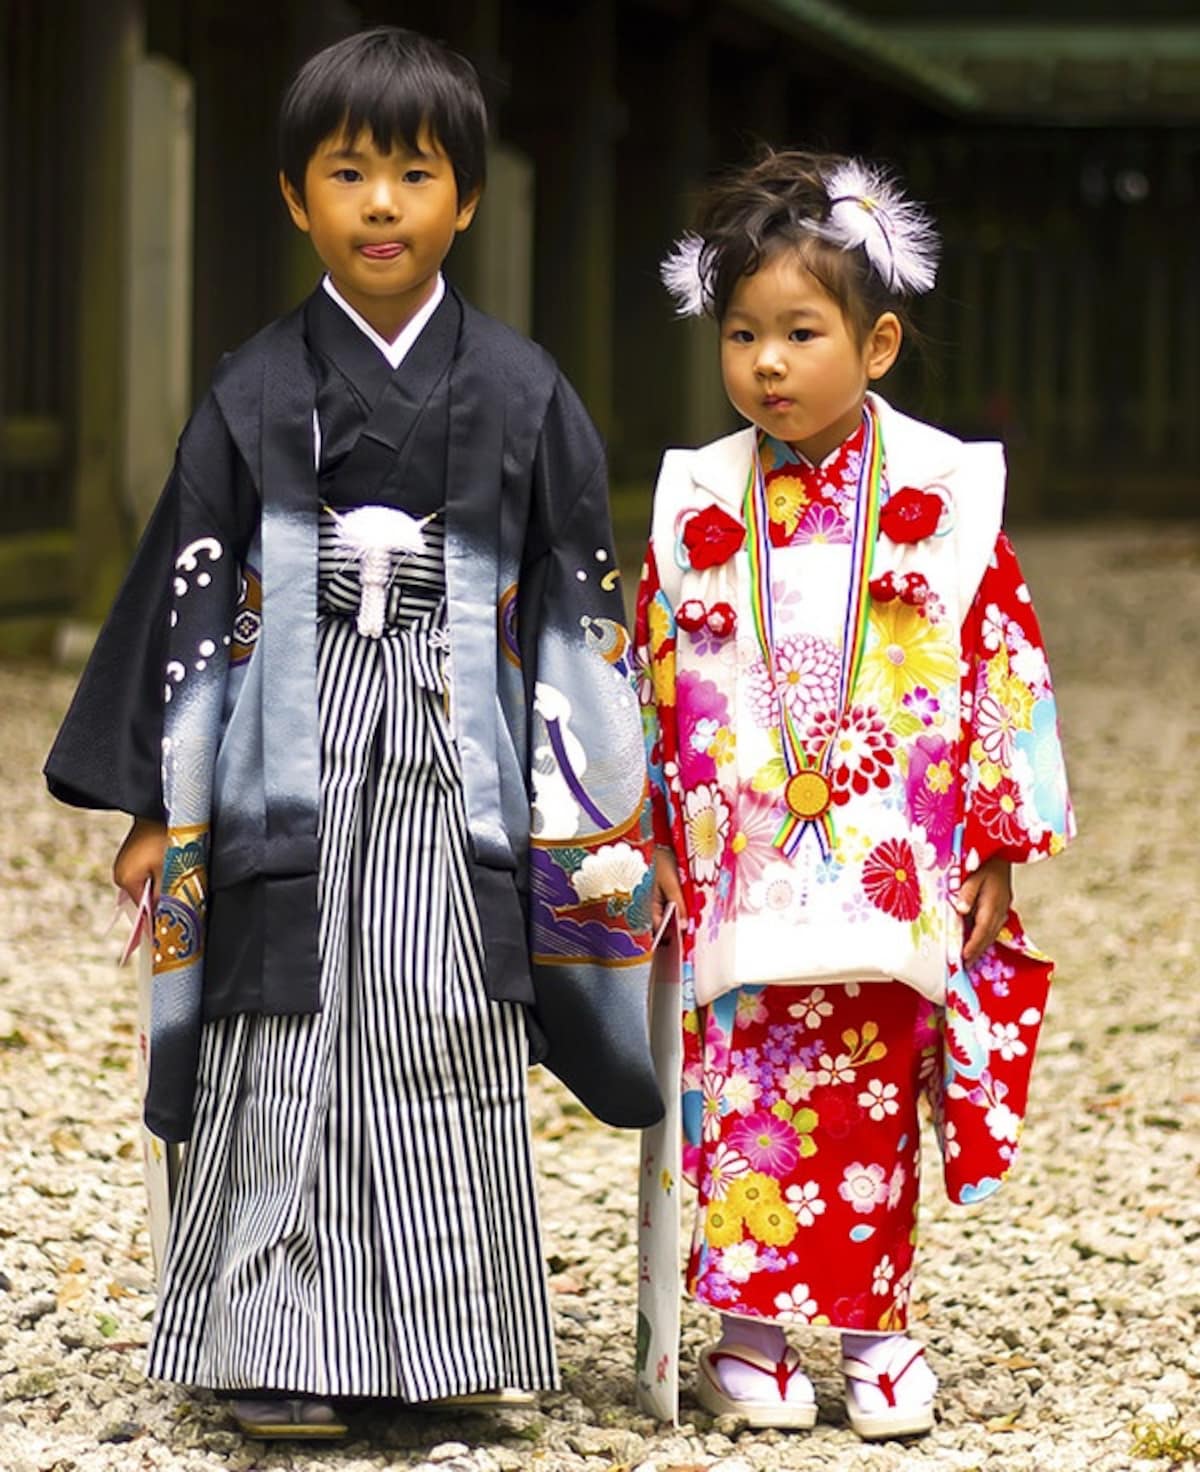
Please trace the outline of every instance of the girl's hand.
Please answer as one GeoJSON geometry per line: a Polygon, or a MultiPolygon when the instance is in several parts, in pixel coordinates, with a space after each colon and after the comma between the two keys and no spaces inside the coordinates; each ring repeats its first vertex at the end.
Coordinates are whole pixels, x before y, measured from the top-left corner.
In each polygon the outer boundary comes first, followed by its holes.
{"type": "Polygon", "coordinates": [[[668,906],[673,903],[676,908],[677,917],[681,925],[686,921],[686,910],[675,857],[670,849],[660,846],[656,849],[655,864],[654,889],[652,899],[652,927],[656,934],[661,925],[668,906]]]}
{"type": "Polygon", "coordinates": [[[141,899],[146,880],[151,881],[153,901],[157,901],[167,840],[167,827],[163,822],[136,817],[115,858],[112,871],[115,884],[137,905],[141,899]]]}
{"type": "Polygon", "coordinates": [[[978,960],[995,941],[1007,917],[1012,900],[1011,863],[997,856],[987,861],[964,881],[955,903],[958,913],[970,921],[969,933],[963,952],[963,965],[968,967],[978,960]]]}

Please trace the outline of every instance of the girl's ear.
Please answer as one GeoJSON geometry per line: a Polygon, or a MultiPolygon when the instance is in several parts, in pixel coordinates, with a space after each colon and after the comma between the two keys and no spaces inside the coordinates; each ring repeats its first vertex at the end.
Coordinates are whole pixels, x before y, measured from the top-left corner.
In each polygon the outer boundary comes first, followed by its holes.
{"type": "Polygon", "coordinates": [[[307,233],[309,229],[309,225],[306,208],[302,199],[282,169],[277,176],[281,193],[293,221],[297,228],[307,233]]]}
{"type": "Polygon", "coordinates": [[[903,331],[900,321],[896,314],[889,311],[879,317],[869,333],[864,348],[864,366],[869,380],[874,381],[883,377],[895,363],[902,343],[903,331]]]}

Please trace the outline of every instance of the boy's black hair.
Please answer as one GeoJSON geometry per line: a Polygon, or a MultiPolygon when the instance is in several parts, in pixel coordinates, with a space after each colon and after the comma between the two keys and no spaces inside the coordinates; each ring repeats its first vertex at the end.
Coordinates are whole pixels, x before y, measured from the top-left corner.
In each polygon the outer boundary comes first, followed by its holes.
{"type": "Polygon", "coordinates": [[[322,141],[343,130],[353,139],[366,129],[381,152],[388,152],[396,142],[415,150],[421,127],[426,124],[452,163],[460,204],[483,187],[486,176],[487,109],[476,70],[466,58],[422,34],[398,27],[384,26],[356,33],[318,52],[302,66],[289,87],[281,107],[279,129],[280,166],[284,175],[303,201],[305,168],[322,141]]]}

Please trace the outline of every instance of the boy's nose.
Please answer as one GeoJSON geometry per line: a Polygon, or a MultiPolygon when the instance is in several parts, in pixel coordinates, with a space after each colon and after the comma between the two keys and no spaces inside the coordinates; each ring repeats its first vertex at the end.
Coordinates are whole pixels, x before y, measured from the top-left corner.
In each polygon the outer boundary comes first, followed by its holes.
{"type": "Polygon", "coordinates": [[[390,188],[382,185],[373,191],[367,203],[366,213],[371,220],[376,222],[395,219],[399,213],[396,201],[390,188]]]}

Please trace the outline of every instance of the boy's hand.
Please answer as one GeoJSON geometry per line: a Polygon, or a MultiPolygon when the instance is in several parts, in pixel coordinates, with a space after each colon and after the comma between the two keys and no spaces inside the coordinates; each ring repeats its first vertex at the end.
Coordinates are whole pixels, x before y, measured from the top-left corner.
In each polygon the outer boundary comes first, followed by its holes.
{"type": "Polygon", "coordinates": [[[662,923],[667,907],[673,903],[676,908],[676,913],[681,926],[686,920],[686,909],[674,854],[668,849],[660,846],[656,849],[654,887],[652,899],[652,927],[656,934],[662,923]]]}
{"type": "Polygon", "coordinates": [[[167,828],[164,823],[136,817],[115,858],[112,872],[114,882],[131,900],[135,906],[140,902],[147,878],[151,881],[153,901],[157,901],[167,839],[167,828]]]}
{"type": "Polygon", "coordinates": [[[968,967],[978,960],[995,941],[1007,917],[1012,900],[1011,864],[998,856],[987,861],[964,881],[955,903],[958,912],[971,923],[963,954],[963,965],[968,967]]]}

